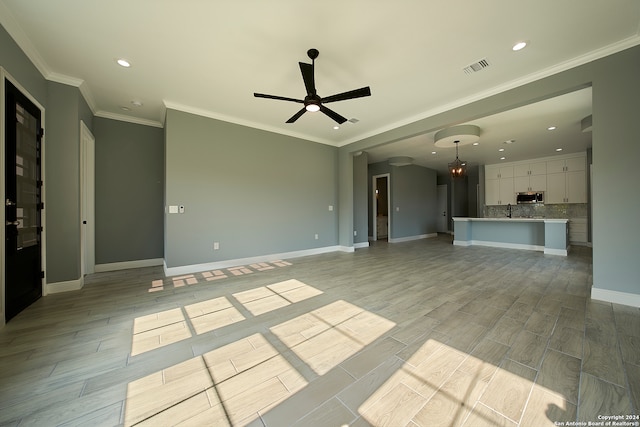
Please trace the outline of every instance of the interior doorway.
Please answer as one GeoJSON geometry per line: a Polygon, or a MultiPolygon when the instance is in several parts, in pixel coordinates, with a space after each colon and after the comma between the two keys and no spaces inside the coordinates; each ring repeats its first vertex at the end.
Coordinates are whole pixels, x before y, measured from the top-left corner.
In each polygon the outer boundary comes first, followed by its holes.
{"type": "Polygon", "coordinates": [[[390,182],[389,184],[390,174],[385,174],[372,176],[373,181],[372,185],[373,189],[372,217],[373,229],[373,240],[375,241],[389,238],[390,230],[390,182]]]}
{"type": "Polygon", "coordinates": [[[448,187],[445,183],[437,186],[437,195],[438,213],[437,232],[442,233],[449,233],[448,208],[448,187]]]}
{"type": "Polygon", "coordinates": [[[80,125],[81,153],[81,177],[82,181],[81,186],[81,216],[82,220],[81,231],[82,235],[81,242],[82,246],[81,251],[81,277],[94,273],[95,269],[95,138],[85,123],[81,120],[80,125]]]}

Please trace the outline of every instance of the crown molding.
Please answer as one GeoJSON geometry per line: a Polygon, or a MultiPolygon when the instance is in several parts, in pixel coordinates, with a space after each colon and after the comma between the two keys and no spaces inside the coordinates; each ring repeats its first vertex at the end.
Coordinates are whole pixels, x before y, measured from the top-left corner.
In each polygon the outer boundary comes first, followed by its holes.
{"type": "Polygon", "coordinates": [[[163,100],[166,109],[172,109],[200,116],[240,125],[279,134],[293,137],[327,145],[337,146],[335,142],[295,132],[284,131],[279,128],[265,125],[225,115],[220,114],[207,110],[173,102],[174,101],[163,100]]]}
{"type": "Polygon", "coordinates": [[[375,136],[424,119],[437,115],[515,88],[576,67],[605,57],[612,54],[617,53],[640,44],[640,33],[618,42],[588,53],[525,76],[505,83],[467,97],[459,99],[413,116],[408,118],[351,138],[340,143],[339,147],[345,146],[358,141],[375,136]]]}
{"type": "Polygon", "coordinates": [[[136,124],[154,127],[162,128],[165,126],[161,122],[153,120],[145,119],[118,114],[105,111],[98,111],[93,114],[97,117],[105,118],[115,120],[136,124]]]}

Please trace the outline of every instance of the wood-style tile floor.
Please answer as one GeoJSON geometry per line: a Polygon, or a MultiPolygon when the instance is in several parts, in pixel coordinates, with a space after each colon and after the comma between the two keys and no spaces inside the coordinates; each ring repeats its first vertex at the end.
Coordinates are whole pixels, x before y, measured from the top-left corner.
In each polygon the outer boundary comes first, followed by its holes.
{"type": "Polygon", "coordinates": [[[350,253],[334,253],[166,278],[157,267],[92,275],[81,291],[45,296],[0,329],[0,425],[83,426],[115,425],[252,426],[547,426],[575,421],[596,422],[607,416],[622,416],[638,422],[640,403],[640,309],[591,300],[591,249],[578,246],[566,257],[498,248],[452,246],[450,236],[393,244],[382,243],[350,253]]]}

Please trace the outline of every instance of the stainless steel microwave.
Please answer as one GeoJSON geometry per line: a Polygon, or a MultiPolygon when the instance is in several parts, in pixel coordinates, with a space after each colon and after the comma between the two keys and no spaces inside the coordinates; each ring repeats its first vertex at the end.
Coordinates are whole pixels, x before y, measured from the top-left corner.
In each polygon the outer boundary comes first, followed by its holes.
{"type": "Polygon", "coordinates": [[[544,204],[544,192],[520,192],[516,194],[516,200],[517,204],[544,204]]]}

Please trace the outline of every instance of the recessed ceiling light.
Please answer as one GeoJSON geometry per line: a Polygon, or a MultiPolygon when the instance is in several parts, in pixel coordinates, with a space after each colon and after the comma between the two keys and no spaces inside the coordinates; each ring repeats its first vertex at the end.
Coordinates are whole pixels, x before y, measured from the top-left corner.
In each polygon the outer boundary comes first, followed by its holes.
{"type": "Polygon", "coordinates": [[[562,148],[557,148],[555,151],[559,152],[563,150],[562,148]]]}
{"type": "Polygon", "coordinates": [[[434,155],[436,154],[436,151],[432,151],[431,154],[434,155]]]}
{"type": "Polygon", "coordinates": [[[125,106],[121,106],[120,108],[124,111],[131,111],[131,109],[130,108],[125,106]]]}
{"type": "Polygon", "coordinates": [[[527,43],[523,41],[516,43],[512,48],[513,51],[518,51],[522,49],[527,46],[527,43]]]}
{"type": "Polygon", "coordinates": [[[513,139],[508,140],[504,141],[504,144],[511,144],[515,142],[515,140],[513,139]]]}
{"type": "Polygon", "coordinates": [[[501,148],[497,151],[502,152],[506,150],[503,148],[501,148]]]}
{"type": "Polygon", "coordinates": [[[340,129],[340,127],[336,125],[337,126],[333,126],[333,129],[336,130],[340,129]]]}
{"type": "Polygon", "coordinates": [[[551,131],[556,129],[556,126],[552,126],[548,127],[548,130],[551,131]]]}
{"type": "Polygon", "coordinates": [[[121,59],[117,59],[117,61],[116,61],[119,65],[123,67],[128,68],[131,66],[130,62],[124,59],[120,58],[121,59]]]}
{"type": "Polygon", "coordinates": [[[500,157],[500,160],[504,160],[507,158],[503,156],[504,157],[500,157]]]}
{"type": "Polygon", "coordinates": [[[474,141],[473,146],[478,146],[479,144],[479,142],[475,142],[474,141]]]}
{"type": "Polygon", "coordinates": [[[133,100],[132,99],[131,104],[136,107],[140,107],[144,104],[141,101],[137,100],[133,100]]]}

